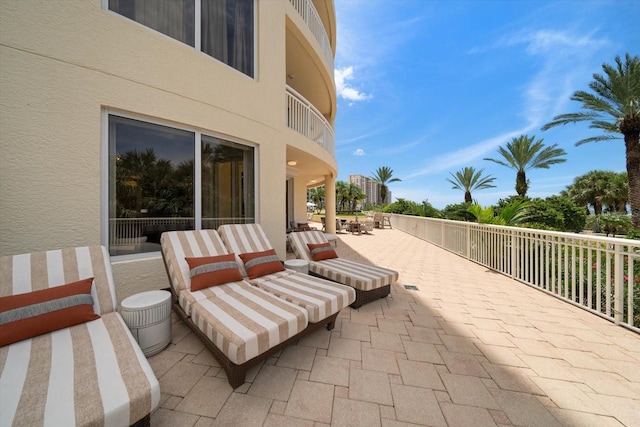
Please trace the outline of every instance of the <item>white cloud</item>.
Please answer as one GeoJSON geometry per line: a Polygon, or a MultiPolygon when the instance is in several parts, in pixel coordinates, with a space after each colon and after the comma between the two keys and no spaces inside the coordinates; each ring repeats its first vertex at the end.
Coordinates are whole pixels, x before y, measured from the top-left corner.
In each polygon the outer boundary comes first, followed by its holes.
{"type": "Polygon", "coordinates": [[[363,149],[359,148],[352,152],[352,154],[355,156],[363,156],[365,155],[365,151],[363,149]]]}
{"type": "Polygon", "coordinates": [[[336,87],[339,96],[350,101],[364,101],[372,98],[373,96],[359,91],[351,85],[350,86],[349,81],[353,80],[353,67],[350,66],[339,69],[335,69],[334,72],[336,87]]]}

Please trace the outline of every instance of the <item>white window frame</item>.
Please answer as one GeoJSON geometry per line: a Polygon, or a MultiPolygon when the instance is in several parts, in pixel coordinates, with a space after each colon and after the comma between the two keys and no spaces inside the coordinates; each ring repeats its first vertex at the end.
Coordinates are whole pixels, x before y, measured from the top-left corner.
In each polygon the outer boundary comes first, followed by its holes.
{"type": "MultiPolygon", "coordinates": [[[[126,111],[110,108],[103,108],[101,115],[101,150],[100,221],[100,240],[102,245],[109,248],[109,128],[109,115],[115,115],[121,117],[140,121],[151,124],[163,126],[194,133],[195,140],[194,145],[195,154],[194,161],[194,226],[196,230],[202,229],[202,186],[201,179],[202,167],[201,163],[202,157],[202,135],[203,135],[246,146],[254,149],[254,216],[257,224],[260,218],[259,209],[259,148],[258,144],[238,138],[212,131],[173,122],[126,111]]],[[[152,258],[158,258],[160,251],[111,256],[112,259],[121,260],[130,260],[152,258]]]]}
{"type": "Polygon", "coordinates": [[[194,7],[195,12],[194,33],[195,31],[194,48],[161,32],[125,17],[109,9],[109,0],[101,0],[101,8],[107,12],[124,19],[149,30],[159,34],[171,40],[196,51],[229,68],[241,74],[246,77],[258,81],[258,0],[253,0],[254,9],[253,18],[254,31],[253,34],[253,76],[250,76],[235,68],[219,60],[212,56],[207,54],[201,50],[201,0],[192,0],[195,2],[194,7]]]}

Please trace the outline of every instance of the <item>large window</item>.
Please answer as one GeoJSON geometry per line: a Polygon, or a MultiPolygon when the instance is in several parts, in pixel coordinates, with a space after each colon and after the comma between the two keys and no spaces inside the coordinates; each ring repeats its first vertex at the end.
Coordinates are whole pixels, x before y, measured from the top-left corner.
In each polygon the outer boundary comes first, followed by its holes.
{"type": "Polygon", "coordinates": [[[254,76],[254,0],[109,0],[108,5],[109,9],[117,13],[191,46],[252,77],[254,76]],[[200,27],[196,26],[194,22],[200,22],[200,27]]]}
{"type": "Polygon", "coordinates": [[[173,128],[109,114],[108,119],[109,168],[108,213],[108,243],[111,255],[119,255],[159,251],[160,236],[163,231],[203,228],[214,228],[227,223],[255,222],[254,189],[254,148],[191,131],[173,128]]]}

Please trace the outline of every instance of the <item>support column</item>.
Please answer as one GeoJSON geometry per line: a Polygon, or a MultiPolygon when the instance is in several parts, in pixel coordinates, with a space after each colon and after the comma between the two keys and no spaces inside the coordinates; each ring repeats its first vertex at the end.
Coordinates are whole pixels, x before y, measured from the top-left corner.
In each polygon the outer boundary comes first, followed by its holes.
{"type": "Polygon", "coordinates": [[[335,178],[331,175],[325,175],[325,224],[326,232],[331,233],[336,233],[336,217],[335,213],[336,209],[336,201],[335,178]]]}

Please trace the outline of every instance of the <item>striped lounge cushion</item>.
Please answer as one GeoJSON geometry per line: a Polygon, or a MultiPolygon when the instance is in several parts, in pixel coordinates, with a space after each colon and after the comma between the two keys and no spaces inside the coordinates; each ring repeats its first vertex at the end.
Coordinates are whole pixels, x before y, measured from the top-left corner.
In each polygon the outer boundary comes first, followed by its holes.
{"type": "Polygon", "coordinates": [[[250,281],[256,286],[290,302],[306,309],[311,323],[317,323],[349,306],[355,299],[355,291],[351,288],[319,278],[288,270],[289,274],[285,275],[270,275],[250,281]]]}
{"type": "Polygon", "coordinates": [[[237,282],[218,286],[213,289],[221,288],[224,292],[211,297],[199,300],[191,305],[191,316],[195,325],[235,364],[241,364],[261,354],[305,329],[308,324],[308,316],[305,310],[245,282],[237,282]]]}
{"type": "Polygon", "coordinates": [[[104,246],[90,246],[0,257],[0,296],[16,295],[58,288],[65,284],[93,277],[91,292],[94,313],[99,314],[101,318],[50,332],[0,347],[0,426],[19,425],[31,426],[40,425],[130,425],[143,418],[158,406],[160,398],[159,384],[150,366],[116,309],[116,296],[109,255],[104,246]]]}
{"type": "Polygon", "coordinates": [[[388,269],[343,258],[337,258],[314,261],[310,250],[309,245],[325,244],[329,243],[323,233],[319,231],[307,231],[309,232],[292,233],[290,239],[292,248],[297,257],[309,261],[309,269],[312,273],[355,288],[362,291],[367,291],[379,288],[393,283],[398,280],[399,275],[398,272],[388,269]]]}
{"type": "MultiPolygon", "coordinates": [[[[290,271],[271,274],[250,280],[251,283],[269,292],[306,309],[308,313],[310,322],[314,323],[318,322],[350,305],[355,298],[355,292],[338,284],[290,271]]],[[[260,224],[234,224],[220,226],[219,232],[227,249],[237,253],[256,251],[262,251],[272,248],[260,224]]],[[[307,232],[300,232],[289,235],[305,234],[307,232]]]]}
{"type": "Polygon", "coordinates": [[[52,332],[6,346],[0,348],[0,395],[2,399],[2,408],[0,412],[0,426],[21,425],[27,426],[46,425],[66,426],[81,425],[131,425],[150,413],[159,404],[160,394],[159,384],[145,358],[118,313],[106,313],[99,319],[52,332]]]}
{"type": "Polygon", "coordinates": [[[367,291],[379,288],[393,283],[397,281],[399,276],[398,272],[373,265],[358,262],[342,258],[336,258],[320,261],[309,261],[309,267],[310,271],[318,275],[349,286],[362,291],[367,291]]]}

